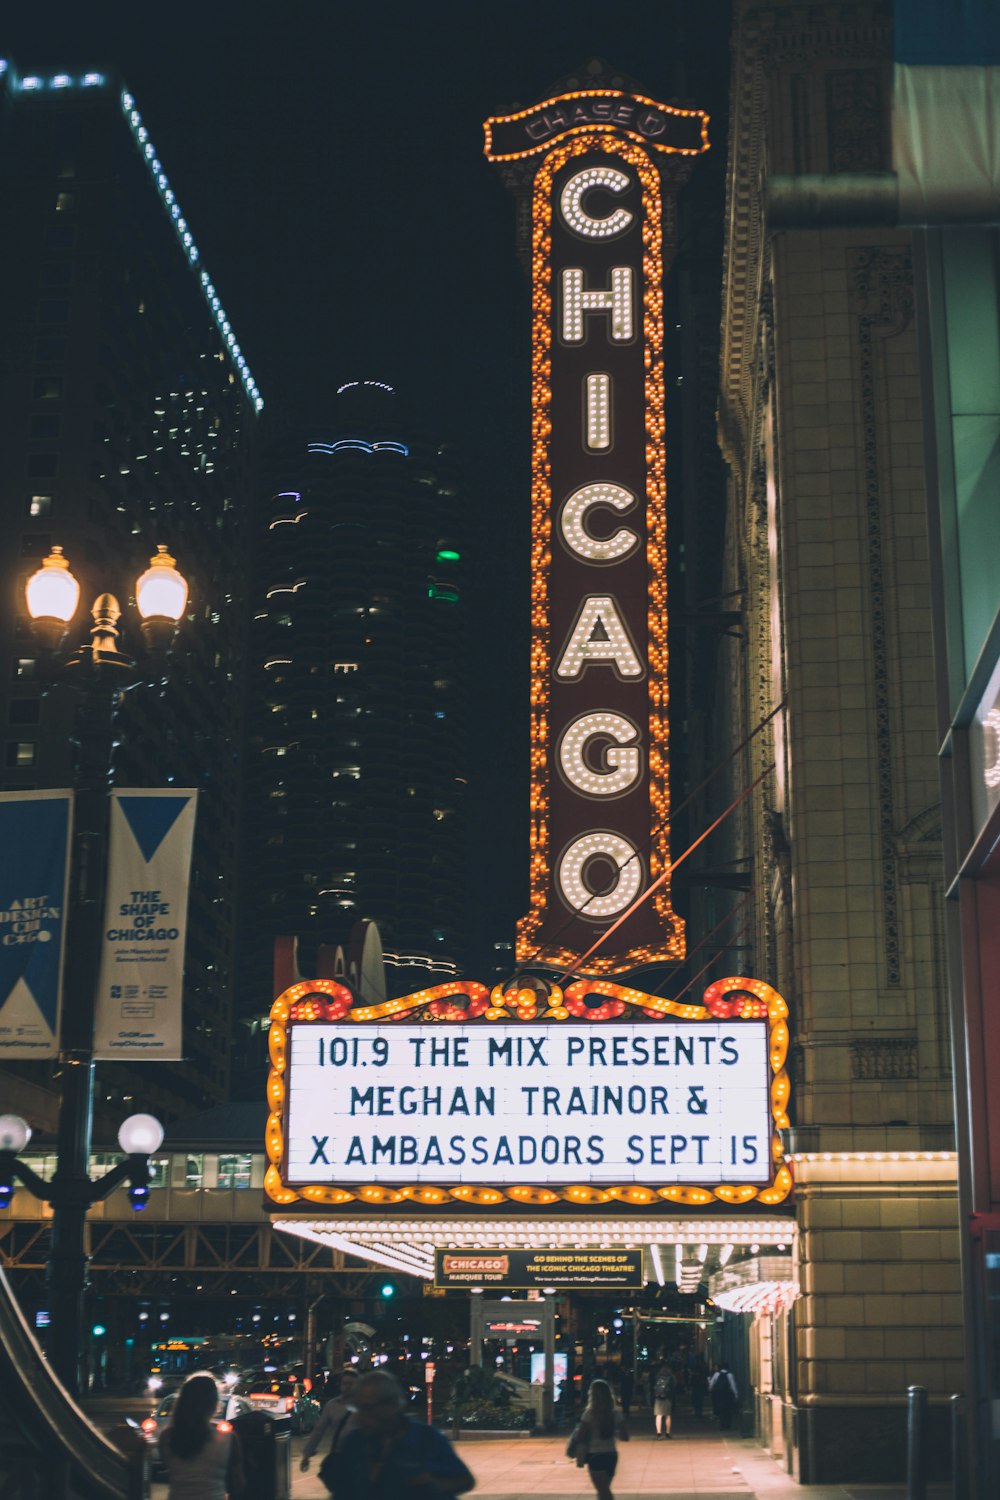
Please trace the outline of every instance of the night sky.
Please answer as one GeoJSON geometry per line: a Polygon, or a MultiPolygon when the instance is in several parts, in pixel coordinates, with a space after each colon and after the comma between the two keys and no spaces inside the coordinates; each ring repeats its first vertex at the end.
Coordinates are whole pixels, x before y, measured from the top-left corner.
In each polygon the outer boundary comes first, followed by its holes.
{"type": "Polygon", "coordinates": [[[462,454],[474,571],[470,635],[479,678],[472,690],[473,748],[480,776],[472,835],[491,886],[478,939],[485,942],[526,906],[527,606],[529,403],[529,287],[515,256],[514,202],[482,154],[482,122],[486,115],[531,102],[596,56],[632,78],[654,99],[693,102],[712,113],[713,169],[721,173],[725,150],[723,114],[728,76],[728,6],[721,0],[559,0],[507,3],[344,4],[336,0],[170,2],[151,7],[101,0],[95,5],[8,6],[0,30],[0,52],[25,72],[116,68],[134,95],[266,403],[264,433],[278,415],[321,423],[326,402],[344,379],[386,379],[400,390],[406,415],[422,432],[452,442],[462,454]]]}

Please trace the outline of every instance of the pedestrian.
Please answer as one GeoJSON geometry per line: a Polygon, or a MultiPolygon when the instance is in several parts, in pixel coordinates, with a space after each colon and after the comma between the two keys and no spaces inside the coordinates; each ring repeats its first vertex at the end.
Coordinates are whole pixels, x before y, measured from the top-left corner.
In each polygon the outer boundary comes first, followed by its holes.
{"type": "Polygon", "coordinates": [[[215,1379],[207,1373],[199,1372],[190,1376],[181,1387],[171,1420],[160,1441],[160,1456],[167,1471],[169,1500],[242,1500],[245,1482],[239,1439],[229,1423],[214,1421],[219,1396],[215,1379]]]}
{"type": "Polygon", "coordinates": [[[347,1436],[340,1451],[341,1468],[336,1500],[449,1500],[474,1488],[476,1480],[442,1432],[406,1416],[404,1394],[394,1375],[379,1369],[361,1375],[351,1396],[357,1415],[357,1427],[347,1436]]]}
{"type": "Polygon", "coordinates": [[[618,1462],[617,1441],[629,1441],[629,1433],[622,1415],[616,1411],[611,1386],[604,1379],[594,1379],[590,1384],[586,1406],[567,1446],[567,1456],[574,1458],[578,1467],[586,1467],[599,1500],[613,1500],[611,1486],[618,1462]]]}
{"type": "Polygon", "coordinates": [[[304,1446],[300,1462],[300,1471],[308,1472],[311,1458],[327,1433],[333,1434],[330,1446],[319,1468],[319,1478],[334,1497],[339,1494],[339,1474],[342,1448],[347,1437],[359,1424],[352,1398],[358,1377],[353,1369],[346,1369],[341,1376],[339,1392],[324,1404],[319,1418],[304,1446]]]}
{"type": "Polygon", "coordinates": [[[709,1385],[709,1393],[713,1409],[719,1420],[720,1429],[724,1431],[731,1429],[734,1415],[738,1406],[739,1392],[734,1378],[725,1364],[721,1364],[712,1376],[709,1385]]]}
{"type": "Polygon", "coordinates": [[[623,1416],[626,1423],[629,1419],[634,1389],[634,1380],[632,1372],[627,1366],[623,1366],[621,1371],[619,1391],[623,1416]]]}
{"type": "Polygon", "coordinates": [[[672,1412],[677,1390],[677,1381],[669,1364],[663,1363],[656,1374],[653,1388],[654,1416],[657,1436],[668,1439],[672,1439],[672,1412]]]}

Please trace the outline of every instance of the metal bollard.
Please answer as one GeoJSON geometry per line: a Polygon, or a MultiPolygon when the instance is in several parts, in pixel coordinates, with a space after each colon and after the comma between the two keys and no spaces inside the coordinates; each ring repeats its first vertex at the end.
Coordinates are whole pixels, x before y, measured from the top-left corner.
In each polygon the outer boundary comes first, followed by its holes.
{"type": "Polygon", "coordinates": [[[927,1392],[924,1387],[915,1385],[908,1388],[907,1423],[907,1500],[926,1500],[926,1442],[927,1392]]]}
{"type": "Polygon", "coordinates": [[[967,1479],[965,1419],[965,1398],[954,1393],[949,1400],[950,1414],[953,1500],[966,1500],[968,1492],[967,1479]]]}

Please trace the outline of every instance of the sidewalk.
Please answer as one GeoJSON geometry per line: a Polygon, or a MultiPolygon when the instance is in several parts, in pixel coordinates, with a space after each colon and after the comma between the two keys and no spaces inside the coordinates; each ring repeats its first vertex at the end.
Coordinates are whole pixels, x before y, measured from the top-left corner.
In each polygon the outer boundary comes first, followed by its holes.
{"type": "MultiPolygon", "coordinates": [[[[672,1440],[654,1440],[640,1414],[632,1441],[621,1446],[619,1466],[614,1483],[615,1500],[646,1500],[650,1497],[689,1497],[693,1500],[905,1500],[905,1485],[799,1486],[757,1443],[732,1433],[721,1433],[707,1415],[699,1424],[690,1416],[675,1420],[672,1440]]],[[[559,1437],[465,1440],[457,1445],[462,1458],[477,1478],[475,1494],[497,1500],[521,1500],[533,1496],[557,1496],[564,1500],[595,1500],[588,1476],[565,1457],[566,1435],[559,1437]]],[[[291,1500],[328,1500],[328,1494],[316,1476],[319,1459],[314,1459],[309,1475],[300,1474],[296,1450],[291,1500]]],[[[930,1486],[927,1500],[951,1500],[951,1489],[930,1486]]]]}

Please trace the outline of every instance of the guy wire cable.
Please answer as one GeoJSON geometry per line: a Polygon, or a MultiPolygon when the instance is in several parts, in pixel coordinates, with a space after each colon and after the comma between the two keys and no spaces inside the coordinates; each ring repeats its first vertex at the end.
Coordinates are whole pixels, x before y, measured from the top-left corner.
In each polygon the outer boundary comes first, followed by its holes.
{"type": "MultiPolygon", "coordinates": [[[[787,698],[782,700],[719,764],[670,812],[675,819],[690,803],[735,757],[739,755],[768,724],[787,705],[787,698]]],[[[557,929],[549,941],[556,941],[599,894],[595,892],[557,929]]],[[[548,944],[540,944],[531,956],[515,966],[508,983],[517,979],[520,974],[533,965],[548,944]]],[[[640,853],[636,851],[618,869],[625,869],[640,853]]],[[[660,832],[659,826],[651,833],[651,839],[660,832]]]]}

